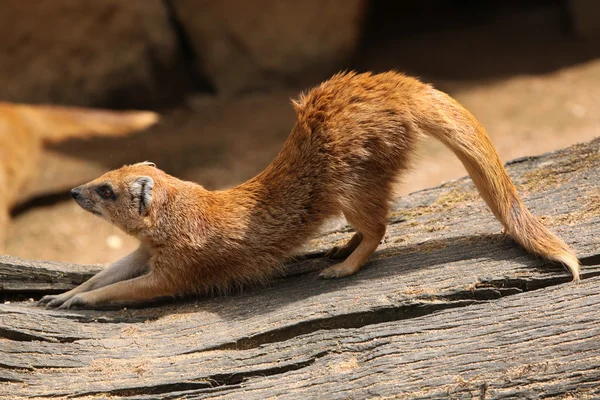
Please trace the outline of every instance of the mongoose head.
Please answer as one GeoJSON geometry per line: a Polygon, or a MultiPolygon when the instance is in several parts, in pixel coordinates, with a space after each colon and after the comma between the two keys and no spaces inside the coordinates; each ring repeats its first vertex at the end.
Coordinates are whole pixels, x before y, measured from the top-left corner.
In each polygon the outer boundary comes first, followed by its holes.
{"type": "Polygon", "coordinates": [[[113,170],[86,184],[77,187],[71,190],[71,196],[82,208],[105,219],[131,234],[136,234],[153,223],[149,217],[153,202],[153,193],[155,189],[155,180],[160,175],[165,173],[156,168],[155,164],[150,162],[143,162],[133,165],[129,165],[113,170]]]}

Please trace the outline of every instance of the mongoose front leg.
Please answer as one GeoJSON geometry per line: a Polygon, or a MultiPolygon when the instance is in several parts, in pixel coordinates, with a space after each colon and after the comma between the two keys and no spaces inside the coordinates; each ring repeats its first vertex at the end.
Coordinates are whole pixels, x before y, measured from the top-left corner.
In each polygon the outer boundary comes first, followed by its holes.
{"type": "Polygon", "coordinates": [[[72,307],[83,308],[94,308],[95,306],[114,302],[125,302],[156,299],[155,298],[175,295],[177,291],[175,286],[169,285],[165,275],[154,271],[148,274],[128,280],[117,282],[101,288],[82,293],[77,294],[58,307],[60,309],[68,309],[72,307]]]}
{"type": "Polygon", "coordinates": [[[363,237],[362,233],[356,232],[348,242],[343,246],[335,246],[330,249],[324,256],[333,259],[344,259],[348,257],[359,245],[362,241],[363,237]]]}
{"type": "Polygon", "coordinates": [[[47,307],[52,308],[58,307],[76,295],[106,286],[117,282],[134,278],[143,275],[149,271],[149,264],[150,254],[145,247],[141,246],[133,252],[117,261],[74,289],[59,295],[48,295],[43,297],[38,303],[40,305],[47,304],[47,307]]]}
{"type": "Polygon", "coordinates": [[[362,240],[356,249],[342,262],[327,268],[320,273],[320,276],[326,279],[337,278],[351,275],[359,271],[361,267],[365,264],[370,255],[376,250],[384,234],[373,234],[369,235],[365,233],[362,240]]]}

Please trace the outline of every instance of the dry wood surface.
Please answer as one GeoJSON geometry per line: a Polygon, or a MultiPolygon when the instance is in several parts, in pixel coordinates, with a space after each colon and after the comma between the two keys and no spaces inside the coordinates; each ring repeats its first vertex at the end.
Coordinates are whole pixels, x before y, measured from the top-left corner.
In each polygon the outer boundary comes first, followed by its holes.
{"type": "Polygon", "coordinates": [[[352,234],[344,223],[333,221],[319,238],[312,241],[302,256],[290,263],[287,274],[270,285],[230,296],[169,301],[138,309],[132,307],[109,310],[45,310],[30,300],[73,287],[97,272],[100,267],[29,261],[5,256],[0,257],[0,369],[0,398],[194,398],[262,399],[276,397],[293,399],[326,398],[596,398],[600,397],[600,253],[597,249],[600,230],[600,139],[564,150],[508,163],[508,170],[527,204],[542,221],[574,247],[584,264],[581,284],[571,284],[569,275],[560,267],[532,257],[501,233],[501,229],[467,177],[399,199],[394,205],[385,241],[360,273],[345,279],[329,281],[318,279],[318,272],[332,262],[322,258],[326,249],[349,238],[352,234]]]}

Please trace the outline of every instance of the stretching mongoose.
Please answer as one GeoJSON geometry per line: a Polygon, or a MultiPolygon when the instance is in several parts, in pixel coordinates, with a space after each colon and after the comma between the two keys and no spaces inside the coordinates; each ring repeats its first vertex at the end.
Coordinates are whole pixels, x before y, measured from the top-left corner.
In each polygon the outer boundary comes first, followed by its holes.
{"type": "Polygon", "coordinates": [[[261,174],[236,187],[221,191],[209,191],[197,184],[180,180],[163,172],[150,161],[122,167],[72,190],[72,196],[83,208],[106,219],[141,241],[139,248],[78,287],[61,295],[44,297],[40,302],[53,308],[90,307],[113,302],[150,300],[158,297],[224,291],[237,286],[263,283],[282,270],[283,261],[316,233],[326,219],[342,213],[357,232],[345,246],[331,250],[328,255],[343,261],[322,271],[323,278],[338,278],[356,273],[378,246],[386,230],[386,220],[394,184],[406,169],[418,137],[427,134],[439,139],[453,151],[465,166],[486,203],[510,235],[530,252],[566,265],[575,280],[579,280],[579,262],[573,251],[532,216],[521,200],[487,134],[471,114],[449,96],[415,79],[393,72],[378,74],[339,73],[293,102],[297,120],[279,155],[261,174]]]}
{"type": "Polygon", "coordinates": [[[85,138],[95,136],[122,136],[145,128],[155,123],[158,119],[158,115],[148,111],[116,111],[76,107],[24,104],[0,102],[0,254],[2,254],[6,234],[10,220],[9,213],[26,183],[35,172],[43,143],[53,143],[72,138],[85,138]]]}

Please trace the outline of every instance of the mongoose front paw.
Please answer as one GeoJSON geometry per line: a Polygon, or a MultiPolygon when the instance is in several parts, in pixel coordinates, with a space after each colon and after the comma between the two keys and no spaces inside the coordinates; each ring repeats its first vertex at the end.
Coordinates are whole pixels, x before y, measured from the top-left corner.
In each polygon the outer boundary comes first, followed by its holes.
{"type": "Polygon", "coordinates": [[[85,293],[81,293],[74,296],[59,306],[58,309],[82,308],[86,308],[86,307],[91,305],[90,301],[86,298],[85,293]]]}
{"type": "Polygon", "coordinates": [[[45,295],[47,296],[43,296],[37,303],[38,306],[46,305],[47,304],[58,297],[58,295],[45,295]]]}
{"type": "Polygon", "coordinates": [[[46,308],[56,308],[60,306],[72,297],[70,296],[73,296],[67,293],[69,292],[58,295],[51,295],[45,296],[37,303],[40,305],[46,305],[46,308]]]}

